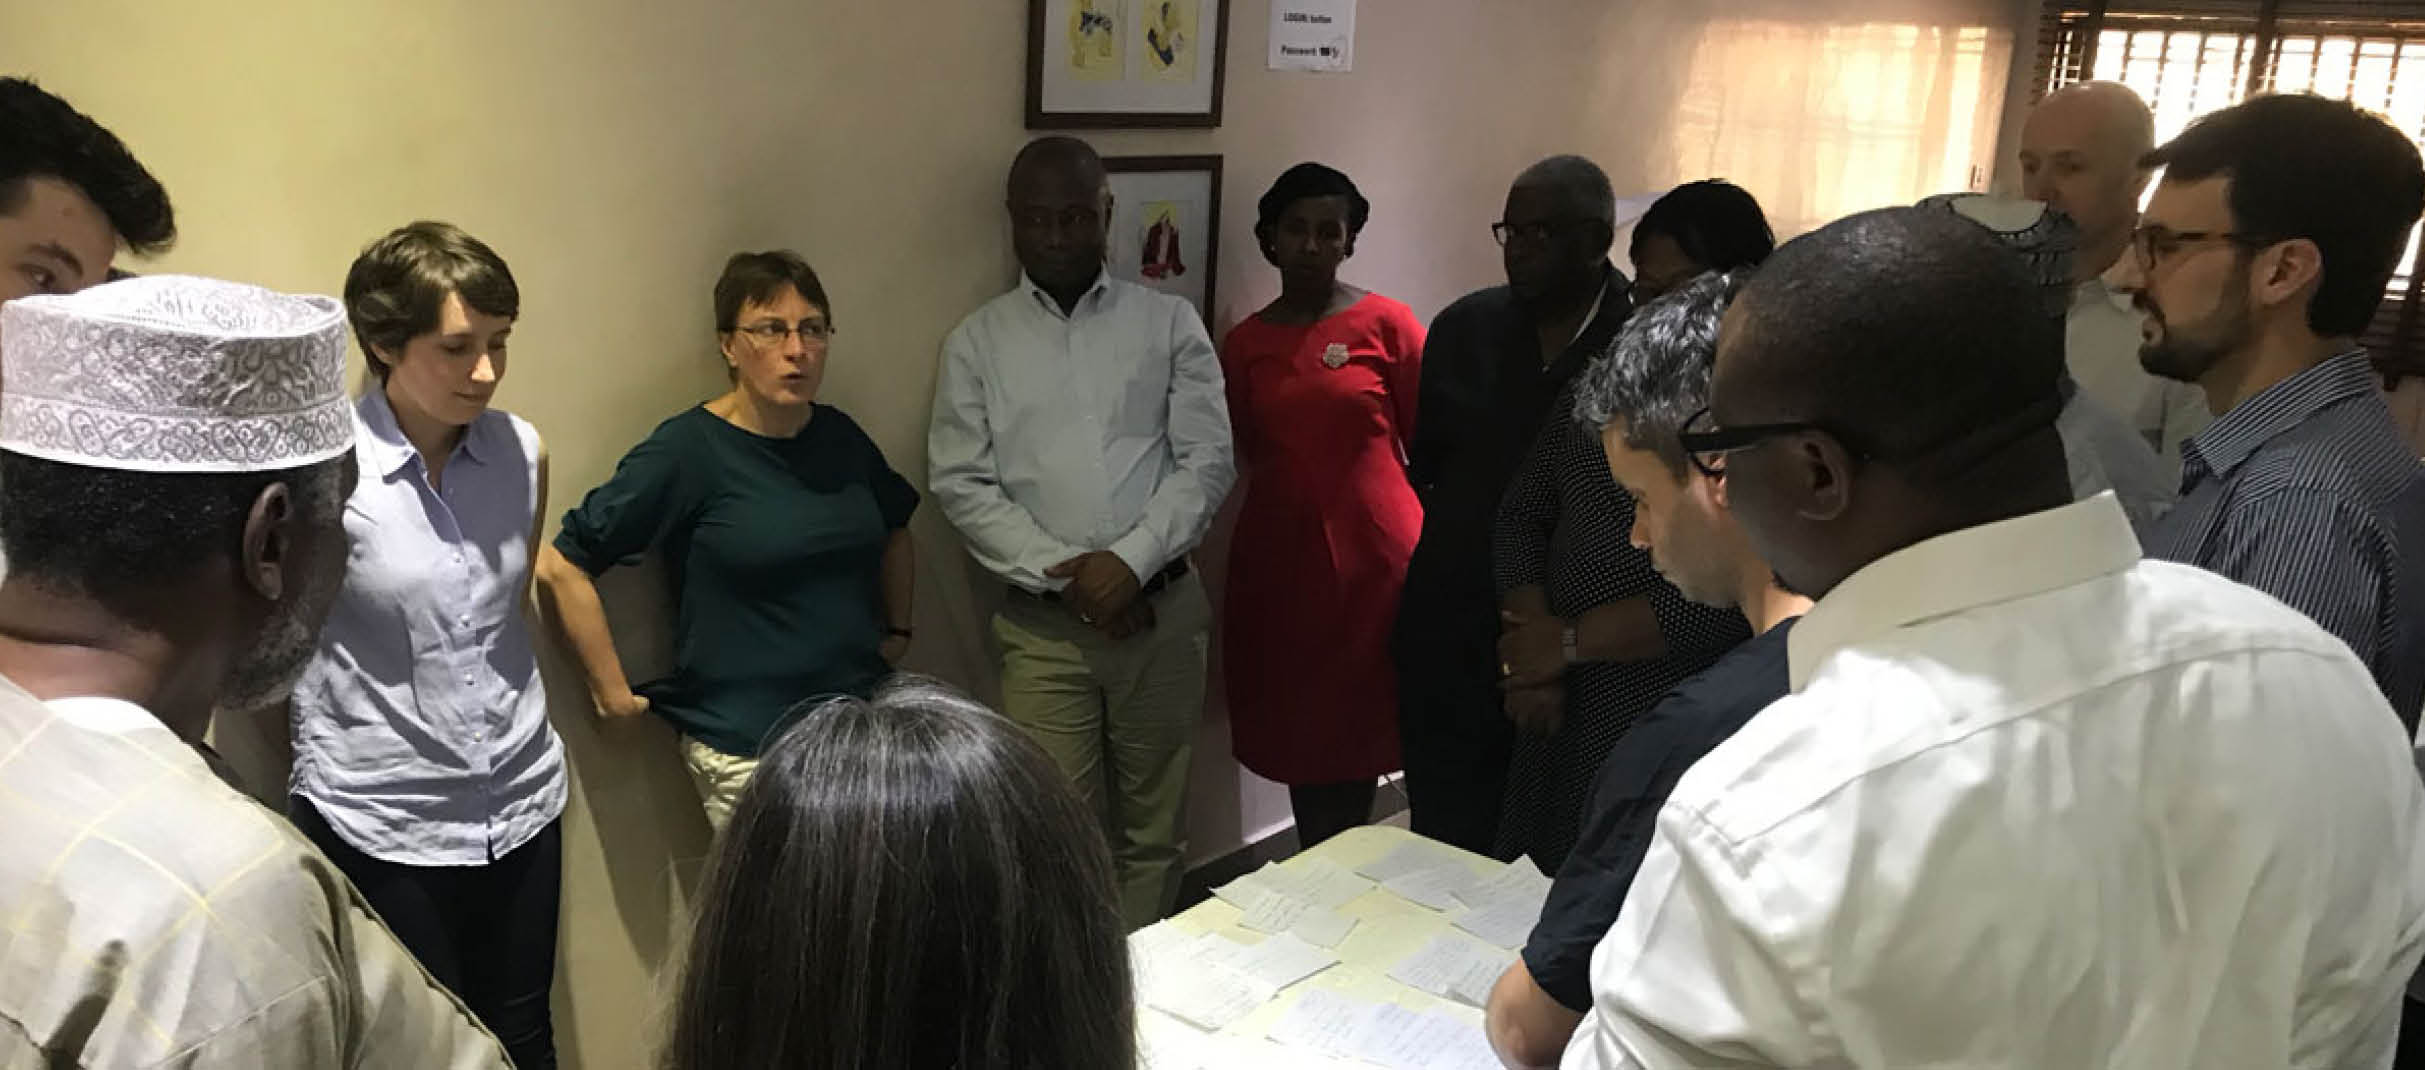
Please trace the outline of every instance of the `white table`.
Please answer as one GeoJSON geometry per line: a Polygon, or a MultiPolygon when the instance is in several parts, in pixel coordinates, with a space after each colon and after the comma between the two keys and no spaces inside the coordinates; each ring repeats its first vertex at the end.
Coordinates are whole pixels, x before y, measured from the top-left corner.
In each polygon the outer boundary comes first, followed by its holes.
{"type": "MultiPolygon", "coordinates": [[[[1436,911],[1410,901],[1379,885],[1338,909],[1359,921],[1335,951],[1341,961],[1308,979],[1292,984],[1249,1014],[1216,1033],[1207,1033],[1140,1001],[1138,1014],[1146,1051],[1141,1064],[1155,1070],[1247,1066],[1262,1070],[1301,1066],[1372,1068],[1376,1063],[1330,1057],[1264,1040],[1269,1029],[1310,989],[1324,989],[1370,1003],[1394,1003],[1413,1010],[1439,1013],[1469,1023],[1478,1038],[1484,1017],[1481,1009],[1415,989],[1388,976],[1391,969],[1445,933],[1471,939],[1452,925],[1458,910],[1436,911]]],[[[1354,828],[1281,864],[1284,869],[1318,857],[1350,870],[1375,862],[1402,845],[1419,844],[1469,868],[1478,878],[1503,870],[1501,863],[1389,826],[1354,828]]],[[[1150,928],[1189,934],[1215,932],[1249,945],[1267,937],[1240,925],[1241,910],[1216,896],[1150,928]]],[[[1515,951],[1506,950],[1505,961],[1514,962],[1515,951]]]]}

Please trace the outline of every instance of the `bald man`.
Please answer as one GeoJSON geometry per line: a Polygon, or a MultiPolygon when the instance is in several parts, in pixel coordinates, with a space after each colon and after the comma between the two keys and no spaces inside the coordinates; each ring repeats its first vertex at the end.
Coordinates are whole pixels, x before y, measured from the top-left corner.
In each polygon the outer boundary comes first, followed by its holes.
{"type": "Polygon", "coordinates": [[[2143,101],[2128,87],[2113,82],[2084,82],[2050,93],[2025,121],[2019,158],[2025,197],[2042,201],[2071,217],[2082,232],[2074,267],[2078,281],[2066,325],[2067,364],[2083,393],[2127,421],[2160,453],[2171,480],[2177,481],[2180,441],[2212,422],[2203,397],[2196,388],[2151,376],[2138,364],[2142,319],[2129,298],[2105,280],[2127,249],[2138,220],[2139,201],[2153,174],[2141,161],[2153,148],[2153,118],[2143,101]]]}
{"type": "Polygon", "coordinates": [[[930,488],[977,561],[1007,584],[1009,595],[993,626],[1002,652],[1003,711],[1038,740],[1107,821],[1125,918],[1133,929],[1156,921],[1175,901],[1183,843],[1181,806],[1205,690],[1210,607],[1188,560],[1234,480],[1230,426],[1217,354],[1196,309],[1184,299],[1109,277],[1104,268],[1113,202],[1102,161],[1082,140],[1047,136],[1025,147],[1011,166],[1006,199],[1021,277],[1017,286],[971,313],[945,340],[929,436],[930,488]]]}

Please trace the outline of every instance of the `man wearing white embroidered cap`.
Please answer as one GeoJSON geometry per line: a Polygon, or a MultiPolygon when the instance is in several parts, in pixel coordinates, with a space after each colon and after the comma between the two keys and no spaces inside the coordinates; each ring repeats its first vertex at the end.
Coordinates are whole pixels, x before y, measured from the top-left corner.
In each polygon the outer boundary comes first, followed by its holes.
{"type": "Polygon", "coordinates": [[[7,303],[0,317],[0,538],[12,567],[0,589],[0,860],[0,1023],[0,1066],[311,1068],[505,1067],[503,1051],[396,943],[347,882],[304,838],[213,775],[199,747],[214,708],[255,709],[290,690],[346,567],[342,509],[355,478],[351,423],[342,385],[345,318],[338,302],[189,277],[150,277],[7,303]]]}

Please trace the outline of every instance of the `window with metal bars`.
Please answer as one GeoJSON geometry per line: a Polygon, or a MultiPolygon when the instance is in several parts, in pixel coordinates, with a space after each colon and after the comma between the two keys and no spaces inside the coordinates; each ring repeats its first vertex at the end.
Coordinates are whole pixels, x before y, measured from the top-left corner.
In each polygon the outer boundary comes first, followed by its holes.
{"type": "MultiPolygon", "coordinates": [[[[2083,80],[2117,81],[2134,89],[2155,112],[2157,142],[2169,140],[2197,117],[2264,92],[2310,92],[2349,101],[2383,114],[2409,136],[2425,145],[2425,0],[2047,0],[2040,28],[2035,95],[2083,80]]],[[[2388,382],[2425,375],[2425,271],[2418,270],[2419,236],[2412,231],[2410,245],[2365,341],[2388,382]]]]}

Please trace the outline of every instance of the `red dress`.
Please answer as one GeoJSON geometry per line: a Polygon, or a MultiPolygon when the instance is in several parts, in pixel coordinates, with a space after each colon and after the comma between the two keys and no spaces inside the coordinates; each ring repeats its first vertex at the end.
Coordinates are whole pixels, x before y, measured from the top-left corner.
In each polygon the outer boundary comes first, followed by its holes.
{"type": "Polygon", "coordinates": [[[1231,329],[1221,352],[1235,441],[1247,476],[1245,493],[1232,540],[1222,627],[1225,676],[1235,755],[1247,769],[1281,783],[1307,786],[1375,777],[1400,768],[1396,689],[1389,642],[1406,567],[1422,526],[1422,507],[1404,475],[1403,452],[1413,435],[1424,330],[1407,305],[1369,294],[1347,309],[1309,326],[1278,326],[1253,317],[1231,329]]]}

